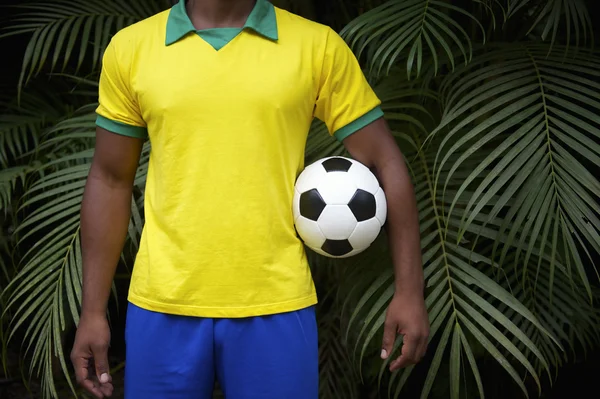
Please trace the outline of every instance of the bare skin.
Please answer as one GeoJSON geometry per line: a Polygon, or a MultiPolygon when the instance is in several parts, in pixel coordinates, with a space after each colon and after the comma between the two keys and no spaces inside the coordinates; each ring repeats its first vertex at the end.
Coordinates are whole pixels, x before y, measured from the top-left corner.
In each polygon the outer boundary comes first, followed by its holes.
{"type": "Polygon", "coordinates": [[[186,7],[187,12],[195,28],[199,30],[204,29],[227,27],[243,27],[255,4],[255,0],[188,0],[186,7]]]}
{"type": "Polygon", "coordinates": [[[394,264],[395,280],[395,294],[387,309],[381,355],[382,359],[387,359],[391,353],[398,334],[404,335],[401,356],[390,362],[389,369],[393,371],[419,362],[425,354],[429,335],[429,321],[424,299],[424,284],[421,253],[418,214],[413,186],[402,155],[384,119],[381,118],[345,139],[343,144],[354,158],[374,170],[385,192],[388,205],[388,231],[390,247],[394,264]]]}
{"type": "MultiPolygon", "coordinates": [[[[129,221],[132,189],[143,142],[139,139],[123,136],[98,128],[95,153],[84,194],[81,215],[81,227],[83,262],[83,293],[81,317],[71,355],[78,383],[97,398],[111,397],[113,389],[108,362],[108,350],[110,343],[110,332],[106,312],[111,285],[125,240],[129,221]]],[[[402,207],[390,206],[388,213],[390,244],[395,265],[396,293],[387,310],[382,356],[385,360],[391,352],[397,334],[404,334],[404,343],[401,356],[390,364],[390,369],[394,370],[419,361],[425,353],[429,331],[429,325],[423,297],[423,278],[419,239],[418,217],[412,185],[401,154],[384,120],[380,119],[347,138],[344,143],[353,157],[375,170],[391,204],[403,203],[402,207]]],[[[224,27],[242,27],[255,4],[255,0],[190,0],[187,6],[188,14],[197,29],[224,27]]]]}
{"type": "Polygon", "coordinates": [[[77,381],[85,389],[98,398],[110,397],[113,390],[107,355],[110,339],[110,331],[106,315],[107,304],[116,267],[125,241],[130,214],[133,183],[142,147],[142,140],[114,134],[98,127],[96,137],[96,148],[84,194],[81,213],[81,230],[83,265],[83,292],[81,316],[71,355],[77,381]]]}

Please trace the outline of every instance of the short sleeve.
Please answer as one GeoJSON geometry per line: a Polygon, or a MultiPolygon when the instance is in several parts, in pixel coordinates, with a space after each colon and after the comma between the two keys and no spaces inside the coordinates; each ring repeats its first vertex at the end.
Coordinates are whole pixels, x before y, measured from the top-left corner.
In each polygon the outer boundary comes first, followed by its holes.
{"type": "Polygon", "coordinates": [[[139,138],[144,138],[148,135],[146,125],[141,115],[140,108],[135,95],[131,90],[129,57],[120,56],[114,37],[104,52],[101,74],[99,84],[99,105],[96,111],[97,115],[96,125],[114,133],[139,138]]]}
{"type": "Polygon", "coordinates": [[[325,123],[330,133],[340,141],[384,115],[380,107],[381,102],[367,81],[357,59],[349,47],[338,34],[329,28],[322,59],[314,116],[325,123]]]}

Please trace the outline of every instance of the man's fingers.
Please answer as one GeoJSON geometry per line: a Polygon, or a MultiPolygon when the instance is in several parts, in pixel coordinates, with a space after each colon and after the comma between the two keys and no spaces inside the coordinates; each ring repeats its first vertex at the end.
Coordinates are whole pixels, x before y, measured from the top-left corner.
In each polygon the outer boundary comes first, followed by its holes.
{"type": "Polygon", "coordinates": [[[90,364],[90,360],[84,356],[73,354],[71,358],[74,366],[76,378],[77,383],[87,391],[93,395],[97,398],[101,399],[105,397],[104,393],[100,389],[94,382],[91,378],[94,378],[94,376],[90,376],[89,368],[90,364]]]}
{"type": "Polygon", "coordinates": [[[428,337],[423,337],[421,340],[417,350],[416,357],[417,361],[419,361],[425,356],[428,344],[428,337]]]}
{"type": "Polygon", "coordinates": [[[101,385],[100,386],[99,388],[102,393],[103,393],[105,397],[111,397],[113,392],[113,387],[112,383],[106,383],[101,385]]]}
{"type": "Polygon", "coordinates": [[[88,371],[89,363],[88,359],[78,355],[74,354],[72,356],[72,364],[73,362],[76,377],[76,381],[80,384],[88,378],[88,371]]]}
{"type": "Polygon", "coordinates": [[[92,347],[93,356],[94,360],[94,364],[96,375],[98,379],[101,384],[105,384],[111,382],[112,380],[109,373],[108,354],[108,345],[99,345],[101,346],[92,347]]]}
{"type": "Polygon", "coordinates": [[[395,323],[385,322],[384,329],[381,356],[382,359],[387,359],[392,352],[397,333],[397,327],[395,323]]]}
{"type": "Polygon", "coordinates": [[[393,371],[407,366],[411,364],[415,364],[417,361],[416,357],[419,341],[412,339],[408,336],[404,336],[404,338],[401,352],[401,356],[390,364],[390,370],[393,371]]]}
{"type": "Polygon", "coordinates": [[[88,379],[86,379],[79,384],[90,393],[94,395],[95,397],[99,399],[103,399],[105,396],[103,392],[101,391],[100,387],[95,384],[92,380],[88,379]]]}

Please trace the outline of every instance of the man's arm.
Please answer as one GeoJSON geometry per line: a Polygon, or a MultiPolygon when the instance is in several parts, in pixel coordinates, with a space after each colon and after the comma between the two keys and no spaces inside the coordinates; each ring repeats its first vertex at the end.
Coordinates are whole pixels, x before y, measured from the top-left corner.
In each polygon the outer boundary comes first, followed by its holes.
{"type": "Polygon", "coordinates": [[[110,332],[106,317],[107,304],[113,279],[126,236],[130,215],[133,182],[139,161],[143,140],[120,135],[98,128],[94,157],[85,188],[81,212],[81,232],[83,263],[83,292],[81,316],[71,357],[74,365],[78,382],[91,393],[100,398],[112,395],[112,385],[110,380],[107,353],[110,340],[110,332]],[[88,369],[91,361],[95,368],[88,369]]]}
{"type": "Polygon", "coordinates": [[[83,288],[82,315],[105,316],[112,281],[126,237],[130,215],[133,184],[139,161],[143,140],[116,134],[97,128],[95,152],[84,193],[81,214],[81,225],[83,268],[83,288]]]}
{"type": "Polygon", "coordinates": [[[386,359],[391,353],[397,333],[404,335],[402,354],[399,358],[391,362],[390,369],[395,370],[417,362],[424,356],[428,342],[429,322],[424,300],[424,281],[421,255],[419,221],[414,190],[404,159],[384,119],[381,118],[345,138],[343,143],[353,158],[374,170],[385,192],[388,205],[387,227],[395,274],[395,294],[386,314],[382,352],[382,358],[386,359]]]}

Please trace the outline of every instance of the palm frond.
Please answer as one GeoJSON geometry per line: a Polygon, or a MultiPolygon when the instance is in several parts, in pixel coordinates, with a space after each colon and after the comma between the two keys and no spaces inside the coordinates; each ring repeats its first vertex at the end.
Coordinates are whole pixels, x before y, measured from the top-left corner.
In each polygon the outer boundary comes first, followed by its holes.
{"type": "MultiPolygon", "coordinates": [[[[523,330],[556,369],[567,359],[569,354],[574,357],[581,347],[585,351],[597,345],[600,334],[600,312],[590,303],[585,290],[582,285],[568,276],[564,264],[556,263],[557,276],[551,275],[551,248],[543,250],[534,246],[527,267],[513,261],[518,249],[522,250],[528,248],[528,242],[513,242],[514,248],[506,258],[502,268],[491,269],[487,274],[522,303],[539,319],[540,323],[558,339],[565,350],[561,351],[547,335],[540,333],[532,323],[522,320],[522,316],[516,315],[523,330]]],[[[504,221],[500,218],[490,218],[488,214],[481,214],[469,227],[470,233],[475,234],[474,242],[482,238],[487,243],[498,240],[504,243],[508,242],[508,236],[498,232],[504,221]]],[[[477,254],[493,255],[493,245],[483,245],[477,245],[477,254]]],[[[514,312],[501,303],[497,309],[506,313],[513,318],[514,312]]],[[[535,361],[536,370],[542,371],[542,364],[535,361]]],[[[457,228],[460,227],[460,222],[456,221],[452,224],[457,228]]],[[[598,294],[594,294],[595,301],[598,294]]],[[[512,340],[515,345],[520,345],[512,340]]]]}
{"type": "MultiPolygon", "coordinates": [[[[53,159],[37,169],[44,174],[26,191],[21,208],[33,210],[16,229],[20,247],[27,248],[19,271],[6,290],[9,294],[6,311],[10,309],[12,318],[10,326],[11,338],[18,329],[25,329],[24,338],[25,353],[31,355],[31,373],[40,376],[45,397],[56,397],[56,389],[52,372],[54,359],[58,360],[68,384],[72,387],[60,336],[67,328],[78,323],[81,300],[81,272],[82,263],[80,243],[80,208],[85,185],[93,154],[94,114],[95,104],[83,108],[73,117],[65,120],[49,131],[40,147],[63,155],[53,159]],[[64,143],[80,143],[73,146],[65,146],[64,143]]],[[[132,201],[132,218],[129,231],[132,240],[138,242],[142,224],[138,198],[132,201]]],[[[146,145],[143,158],[146,165],[141,164],[140,169],[147,168],[149,149],[146,145]]]]}
{"type": "Polygon", "coordinates": [[[32,166],[26,165],[24,166],[19,166],[0,170],[0,211],[6,211],[11,205],[15,199],[13,198],[15,189],[18,184],[25,185],[26,175],[36,169],[32,166]]]}
{"type": "MultiPolygon", "coordinates": [[[[320,299],[318,316],[319,342],[319,371],[320,377],[319,398],[328,399],[334,399],[343,398],[354,399],[359,397],[356,374],[347,349],[344,343],[339,310],[337,306],[324,310],[325,306],[320,299]]],[[[336,285],[330,284],[334,288],[336,285]]]]}
{"type": "Polygon", "coordinates": [[[54,0],[42,2],[37,1],[18,5],[18,9],[23,10],[23,14],[13,19],[11,25],[5,28],[6,32],[0,38],[22,34],[32,34],[31,38],[25,52],[19,83],[19,87],[41,71],[48,61],[52,70],[65,71],[72,58],[76,57],[76,69],[80,68],[86,58],[91,54],[90,64],[93,68],[98,66],[102,53],[108,44],[112,34],[124,27],[150,16],[168,7],[167,2],[158,0],[149,1],[137,0],[127,2],[112,0],[54,0]]]}
{"type": "MultiPolygon", "coordinates": [[[[451,201],[444,198],[436,187],[434,169],[437,145],[421,148],[418,134],[413,134],[413,153],[418,155],[411,163],[420,215],[423,259],[427,284],[426,303],[429,311],[432,341],[437,345],[430,349],[434,354],[422,390],[422,398],[428,397],[442,366],[442,360],[449,356],[450,398],[459,398],[466,373],[470,373],[476,381],[480,397],[485,397],[478,364],[479,356],[477,348],[481,348],[500,364],[527,396],[529,392],[525,386],[524,375],[529,375],[541,390],[540,372],[550,373],[550,363],[547,353],[524,332],[526,327],[532,329],[544,339],[545,345],[559,352],[560,346],[552,331],[522,302],[489,275],[502,269],[483,251],[472,251],[477,239],[477,248],[488,247],[498,236],[498,230],[488,228],[485,232],[489,237],[481,237],[481,225],[473,223],[459,236],[460,221],[466,212],[465,206],[474,193],[465,191],[458,193],[461,181],[480,162],[480,158],[469,160],[447,185],[446,194],[457,203],[452,213],[448,213],[451,201]]],[[[367,348],[383,328],[385,307],[394,293],[391,274],[385,272],[364,291],[354,310],[349,328],[361,330],[356,339],[356,348],[362,363],[367,348]]],[[[410,367],[392,374],[389,380],[388,393],[394,397],[399,397],[415,367],[410,367]]],[[[501,196],[494,196],[489,202],[499,201],[501,196]]],[[[444,168],[443,178],[449,173],[449,168],[444,168]]],[[[480,217],[486,220],[490,217],[482,213],[480,217]]],[[[451,161],[459,159],[456,154],[451,161]]]]}
{"type": "MultiPolygon", "coordinates": [[[[0,292],[3,292],[4,287],[11,278],[13,274],[13,268],[11,262],[6,259],[10,259],[9,239],[10,238],[0,234],[0,292]]],[[[3,336],[3,330],[4,329],[0,328],[0,342],[5,342],[1,339],[3,336]]],[[[1,295],[0,296],[0,304],[4,306],[5,304],[1,295]]]]}
{"type": "MultiPolygon", "coordinates": [[[[35,244],[31,245],[24,257],[24,265],[9,286],[11,295],[8,300],[7,309],[12,309],[11,336],[21,327],[26,327],[23,344],[26,348],[25,353],[32,355],[30,371],[32,375],[37,369],[37,375],[41,378],[44,394],[48,397],[57,397],[52,370],[53,359],[57,358],[69,385],[73,388],[66,363],[60,335],[68,326],[78,322],[78,309],[81,303],[81,255],[79,237],[79,213],[85,178],[81,173],[78,164],[48,174],[37,181],[28,192],[28,198],[22,207],[35,207],[34,211],[18,228],[17,233],[20,237],[20,243],[30,243],[34,239],[35,244]]],[[[72,161],[88,163],[92,153],[91,149],[71,156],[72,161]]],[[[53,165],[46,165],[47,170],[53,165]]]]}
{"type": "Polygon", "coordinates": [[[578,46],[583,39],[584,45],[589,40],[593,41],[594,36],[592,23],[589,12],[584,0],[548,0],[541,2],[536,2],[532,0],[508,0],[506,18],[509,18],[525,7],[529,7],[534,18],[532,25],[527,33],[529,34],[536,30],[541,30],[540,37],[545,41],[551,35],[549,51],[557,40],[557,35],[562,23],[565,27],[566,41],[567,47],[572,41],[572,34],[574,33],[576,46],[578,46]]]}
{"type": "Polygon", "coordinates": [[[600,344],[600,312],[591,304],[584,288],[581,284],[574,283],[568,278],[564,265],[558,265],[560,270],[554,277],[552,273],[550,257],[537,254],[531,259],[536,268],[527,268],[527,275],[523,276],[522,268],[512,267],[506,270],[507,278],[500,281],[514,295],[532,311],[549,331],[560,340],[566,351],[561,352],[544,336],[527,323],[523,328],[526,333],[556,369],[570,358],[574,358],[582,349],[584,354],[596,347],[600,344]]]}
{"type": "Polygon", "coordinates": [[[594,264],[592,253],[600,253],[599,214],[600,183],[591,170],[600,163],[600,124],[596,116],[600,110],[597,78],[600,74],[600,61],[597,57],[572,55],[565,59],[558,55],[547,56],[548,45],[502,47],[478,58],[477,62],[448,77],[444,85],[445,111],[441,124],[433,134],[445,133],[437,155],[435,180],[445,190],[457,171],[465,169],[463,163],[483,148],[490,148],[489,154],[465,178],[452,202],[447,217],[452,219],[457,209],[456,199],[466,190],[473,189],[473,195],[459,212],[461,216],[459,240],[475,218],[488,211],[491,219],[506,211],[499,233],[507,236],[506,244],[496,240],[493,258],[503,265],[518,241],[527,243],[526,249],[516,245],[515,263],[529,265],[532,252],[536,247],[549,252],[551,275],[555,273],[558,262],[565,265],[567,276],[579,279],[591,298],[589,274],[584,263],[594,264]],[[449,172],[442,176],[444,168],[450,168],[449,172]],[[449,159],[459,153],[455,161],[449,159]],[[500,199],[492,200],[498,194],[500,199]]]}
{"type": "Polygon", "coordinates": [[[473,21],[485,36],[484,29],[475,17],[461,8],[444,1],[434,0],[391,0],[357,17],[342,30],[341,34],[360,55],[368,48],[374,49],[369,54],[370,71],[378,76],[385,66],[388,73],[400,56],[406,57],[406,69],[409,79],[416,71],[416,76],[420,76],[424,61],[430,54],[433,58],[434,70],[438,71],[440,67],[440,57],[447,59],[454,70],[456,53],[453,48],[458,47],[465,63],[469,62],[472,56],[471,37],[452,15],[460,15],[473,21]]]}
{"type": "Polygon", "coordinates": [[[64,116],[68,109],[61,105],[61,101],[53,93],[38,90],[22,94],[20,103],[15,101],[0,104],[0,166],[7,167],[14,165],[15,160],[19,160],[38,145],[44,128],[50,126],[64,116]]]}

